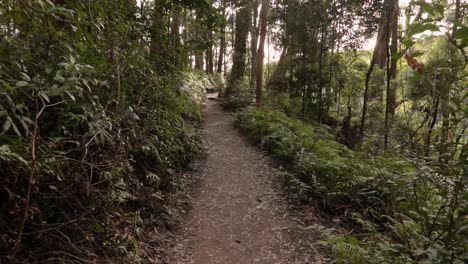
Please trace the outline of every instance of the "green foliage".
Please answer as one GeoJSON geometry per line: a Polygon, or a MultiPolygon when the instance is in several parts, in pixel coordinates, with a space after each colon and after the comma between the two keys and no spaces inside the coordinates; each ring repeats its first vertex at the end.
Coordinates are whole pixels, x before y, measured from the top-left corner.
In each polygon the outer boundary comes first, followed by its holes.
{"type": "Polygon", "coordinates": [[[344,205],[351,205],[357,208],[382,207],[390,203],[388,195],[389,190],[398,186],[391,186],[382,189],[381,183],[394,179],[406,170],[411,170],[411,165],[402,163],[398,165],[396,160],[380,158],[371,158],[351,150],[333,140],[333,135],[329,134],[326,128],[318,125],[306,125],[299,121],[287,117],[282,113],[274,111],[263,111],[252,108],[248,108],[237,115],[238,124],[273,154],[291,165],[299,180],[310,186],[312,192],[305,198],[309,201],[316,201],[327,208],[336,209],[344,205]]]}
{"type": "Polygon", "coordinates": [[[322,121],[327,118],[328,112],[337,104],[341,104],[338,100],[339,94],[346,84],[355,89],[348,89],[348,91],[358,92],[359,86],[355,80],[364,77],[347,72],[350,65],[345,65],[336,51],[340,52],[344,50],[353,51],[361,47],[364,42],[363,39],[370,38],[376,31],[376,25],[381,15],[383,1],[379,0],[370,1],[366,0],[347,1],[343,3],[332,1],[319,2],[315,1],[281,0],[273,8],[272,16],[275,24],[280,30],[275,34],[276,40],[283,49],[283,53],[271,81],[270,89],[280,92],[287,92],[293,97],[300,98],[303,115],[303,119],[307,120],[311,119],[322,121]]]}
{"type": "Polygon", "coordinates": [[[265,92],[265,103],[269,108],[276,109],[283,112],[288,116],[292,117],[301,118],[302,116],[302,108],[300,99],[295,97],[291,96],[287,93],[276,92],[270,93],[272,92],[265,92]]]}
{"type": "Polygon", "coordinates": [[[184,72],[181,77],[180,89],[185,95],[190,97],[195,102],[199,104],[203,103],[206,97],[206,90],[210,88],[212,85],[210,81],[204,72],[184,72]]]}
{"type": "Polygon", "coordinates": [[[215,73],[207,77],[211,80],[210,81],[211,85],[207,86],[207,92],[211,93],[218,92],[221,94],[225,93],[226,81],[224,77],[224,76],[218,73],[215,73]]]}
{"type": "Polygon", "coordinates": [[[329,240],[340,262],[345,263],[459,263],[466,259],[465,246],[466,202],[462,200],[466,195],[462,177],[463,169],[428,163],[422,167],[420,162],[414,163],[409,160],[386,157],[374,157],[352,150],[334,141],[332,136],[322,126],[306,124],[288,117],[281,112],[254,108],[247,108],[237,114],[236,122],[239,127],[287,166],[290,172],[286,174],[292,196],[304,201],[313,203],[330,212],[343,216],[359,227],[360,239],[330,235],[329,240]]]}
{"type": "MultiPolygon", "coordinates": [[[[197,83],[198,75],[181,71],[184,67],[176,65],[163,71],[149,52],[147,40],[150,11],[144,8],[138,10],[128,1],[66,1],[62,4],[53,4],[58,1],[34,1],[11,5],[8,1],[0,3],[0,163],[0,198],[2,202],[0,209],[0,262],[9,262],[14,251],[19,262],[49,261],[57,256],[49,249],[56,249],[84,259],[96,259],[97,254],[129,263],[135,263],[153,253],[141,251],[142,238],[151,234],[140,230],[146,227],[140,223],[132,225],[134,216],[127,216],[128,211],[138,213],[148,222],[160,216],[161,204],[150,195],[172,186],[176,172],[186,167],[200,149],[197,128],[201,118],[200,105],[204,98],[205,86],[209,81],[206,77],[197,83]]],[[[173,59],[174,53],[170,52],[165,59],[173,59]]]]}
{"type": "Polygon", "coordinates": [[[255,92],[250,87],[247,79],[243,79],[242,81],[238,81],[234,82],[231,94],[226,97],[222,104],[223,108],[227,110],[237,110],[245,107],[250,106],[255,104],[255,92]]]}

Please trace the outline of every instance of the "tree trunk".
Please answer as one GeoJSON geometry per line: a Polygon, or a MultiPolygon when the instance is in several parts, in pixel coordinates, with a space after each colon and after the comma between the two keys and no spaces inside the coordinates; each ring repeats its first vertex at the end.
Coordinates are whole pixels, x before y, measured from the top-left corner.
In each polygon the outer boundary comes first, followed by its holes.
{"type": "Polygon", "coordinates": [[[388,43],[390,38],[389,23],[390,19],[393,15],[392,8],[392,0],[384,0],[383,7],[384,7],[382,16],[382,20],[380,24],[376,42],[369,68],[366,74],[365,87],[363,99],[363,106],[361,119],[360,130],[361,136],[363,136],[365,132],[365,125],[367,112],[367,108],[369,93],[369,86],[370,78],[374,68],[374,64],[378,64],[380,68],[384,66],[388,56],[388,43]]]}
{"type": "Polygon", "coordinates": [[[203,70],[204,62],[203,55],[203,51],[201,50],[196,50],[195,53],[195,64],[194,68],[197,70],[203,70]]]}
{"type": "Polygon", "coordinates": [[[322,118],[323,114],[322,115],[323,108],[324,82],[324,78],[323,74],[324,64],[326,53],[325,43],[326,41],[326,34],[327,28],[325,24],[323,24],[321,28],[320,50],[319,55],[319,92],[318,101],[319,99],[317,110],[317,120],[320,124],[322,122],[322,118]]]}
{"type": "Polygon", "coordinates": [[[209,30],[207,35],[208,39],[208,47],[206,51],[206,72],[209,74],[213,74],[213,67],[214,69],[213,60],[214,60],[213,55],[213,32],[210,30],[209,30]]]}
{"type": "MultiPolygon", "coordinates": [[[[326,87],[326,94],[328,101],[327,99],[326,110],[326,114],[328,117],[328,115],[332,101],[331,98],[333,97],[332,94],[332,90],[333,70],[334,59],[335,49],[335,44],[333,41],[329,62],[329,71],[328,84],[326,87]]],[[[337,54],[339,54],[339,51],[337,51],[337,54]]]]}
{"type": "Polygon", "coordinates": [[[390,117],[392,105],[391,98],[391,82],[392,78],[390,64],[390,52],[388,52],[387,64],[386,79],[386,102],[384,128],[384,150],[386,150],[388,146],[389,133],[390,117]]]}
{"type": "Polygon", "coordinates": [[[251,23],[249,5],[247,4],[239,8],[240,9],[236,12],[235,33],[235,37],[233,57],[233,64],[231,73],[231,77],[226,91],[226,95],[230,95],[234,92],[233,89],[237,82],[242,80],[244,76],[246,65],[247,39],[251,23]]]}
{"type": "Polygon", "coordinates": [[[226,41],[225,30],[223,27],[221,34],[221,38],[219,52],[218,58],[217,73],[221,74],[223,71],[224,60],[226,47],[226,41]]]}
{"type": "MultiPolygon", "coordinates": [[[[367,111],[368,99],[370,78],[374,68],[375,64],[375,56],[374,54],[371,60],[369,68],[366,74],[365,83],[365,88],[363,98],[363,104],[361,120],[360,129],[360,134],[364,136],[367,111]]],[[[375,50],[374,53],[375,55],[375,50]]]]}
{"type": "Polygon", "coordinates": [[[263,68],[264,52],[264,48],[267,31],[268,16],[269,8],[269,0],[262,0],[262,7],[260,17],[260,39],[258,51],[257,55],[256,72],[256,102],[257,106],[261,106],[262,102],[263,76],[263,68]]]}
{"type": "Polygon", "coordinates": [[[174,7],[172,16],[171,27],[171,42],[173,50],[177,50],[180,44],[180,31],[179,33],[180,27],[180,8],[176,7],[174,7]]]}
{"type": "Polygon", "coordinates": [[[153,14],[153,23],[151,31],[151,39],[150,48],[151,54],[153,58],[159,58],[164,52],[164,15],[163,4],[164,0],[155,0],[153,14]]]}
{"type": "MultiPolygon", "coordinates": [[[[226,48],[226,40],[225,27],[224,22],[223,25],[221,27],[221,35],[220,44],[218,61],[217,68],[217,73],[221,74],[223,69],[225,52],[226,48]]],[[[222,14],[223,17],[226,17],[226,0],[222,0],[221,2],[222,14]]]]}
{"type": "Polygon", "coordinates": [[[253,24],[251,28],[251,48],[250,46],[251,54],[251,58],[252,62],[251,67],[250,86],[252,89],[255,87],[257,60],[257,51],[258,41],[260,22],[257,23],[258,13],[259,0],[255,0],[252,2],[253,6],[252,8],[253,12],[253,24]]]}
{"type": "Polygon", "coordinates": [[[391,60],[391,88],[388,95],[389,99],[390,106],[389,111],[392,118],[394,116],[397,105],[396,100],[397,102],[396,96],[398,87],[397,76],[398,72],[397,65],[397,61],[396,57],[398,53],[398,27],[399,21],[398,23],[399,15],[399,0],[392,0],[394,1],[393,5],[392,16],[390,24],[391,30],[391,44],[390,48],[391,60]]]}
{"type": "Polygon", "coordinates": [[[384,149],[387,149],[388,145],[390,125],[391,119],[394,115],[396,107],[396,93],[398,85],[397,80],[397,60],[395,57],[398,52],[398,28],[399,6],[399,0],[393,0],[391,8],[389,12],[388,26],[390,27],[391,42],[389,47],[387,42],[388,49],[387,68],[387,89],[386,91],[387,95],[385,117],[384,145],[384,149]]]}

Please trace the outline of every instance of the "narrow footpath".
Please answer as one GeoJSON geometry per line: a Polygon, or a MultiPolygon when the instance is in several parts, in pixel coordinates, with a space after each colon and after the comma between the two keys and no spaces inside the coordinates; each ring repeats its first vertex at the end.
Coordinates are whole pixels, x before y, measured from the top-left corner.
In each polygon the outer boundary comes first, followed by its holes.
{"type": "Polygon", "coordinates": [[[252,263],[285,264],[326,263],[326,258],[318,253],[310,241],[311,237],[304,232],[302,222],[290,213],[281,183],[269,158],[258,148],[252,145],[233,125],[234,118],[232,114],[224,112],[217,102],[209,99],[204,111],[204,122],[202,134],[206,150],[208,155],[199,173],[200,185],[193,199],[193,207],[186,222],[181,228],[179,241],[174,244],[170,254],[170,263],[179,264],[232,264],[248,264],[252,263]]]}

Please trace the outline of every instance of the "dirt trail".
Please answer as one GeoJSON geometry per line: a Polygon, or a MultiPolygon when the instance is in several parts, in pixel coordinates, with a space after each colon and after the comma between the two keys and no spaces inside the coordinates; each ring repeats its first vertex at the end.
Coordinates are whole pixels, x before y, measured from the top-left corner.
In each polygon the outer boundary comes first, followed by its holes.
{"type": "Polygon", "coordinates": [[[270,160],[256,147],[251,145],[233,126],[233,116],[225,112],[214,101],[209,101],[205,109],[205,119],[203,129],[204,142],[208,155],[200,175],[200,186],[193,198],[193,208],[189,215],[188,219],[181,230],[182,236],[172,249],[170,263],[219,264],[237,263],[241,264],[260,263],[276,264],[283,263],[323,263],[323,258],[318,254],[310,254],[314,251],[306,242],[304,232],[298,219],[288,214],[287,203],[281,189],[270,160]]]}

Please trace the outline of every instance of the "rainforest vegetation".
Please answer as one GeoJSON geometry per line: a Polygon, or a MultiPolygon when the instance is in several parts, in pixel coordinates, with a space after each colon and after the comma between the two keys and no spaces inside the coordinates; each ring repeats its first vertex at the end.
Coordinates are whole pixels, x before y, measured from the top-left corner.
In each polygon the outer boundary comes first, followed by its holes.
{"type": "Polygon", "coordinates": [[[308,227],[321,233],[321,243],[331,250],[334,263],[466,263],[468,235],[467,181],[468,169],[468,91],[467,87],[468,5],[460,0],[405,1],[391,0],[0,0],[0,263],[160,263],[162,234],[170,228],[174,193],[181,190],[181,173],[190,170],[194,161],[203,158],[203,140],[199,132],[207,93],[217,93],[225,110],[235,115],[235,126],[277,160],[290,203],[313,206],[323,218],[340,219],[333,225],[312,224],[308,227]]]}

